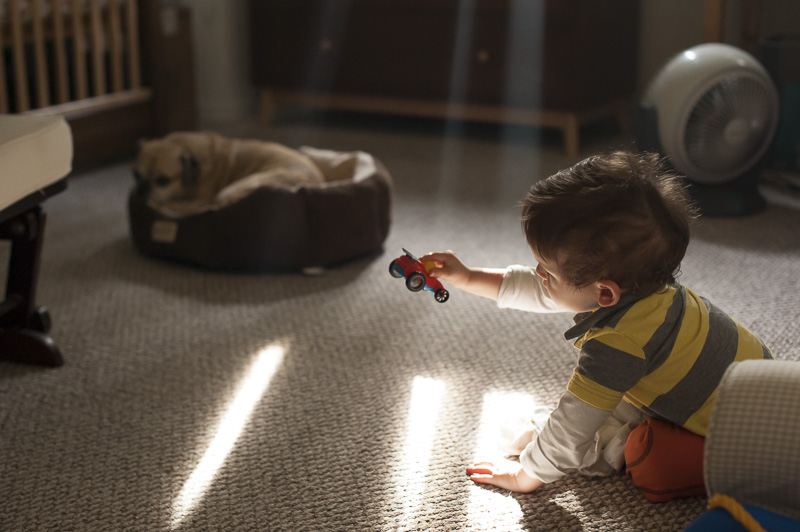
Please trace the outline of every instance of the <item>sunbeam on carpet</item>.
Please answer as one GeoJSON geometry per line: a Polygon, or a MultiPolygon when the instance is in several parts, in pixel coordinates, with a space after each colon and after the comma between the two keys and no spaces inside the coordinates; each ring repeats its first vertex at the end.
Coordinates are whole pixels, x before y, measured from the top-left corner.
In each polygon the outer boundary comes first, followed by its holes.
{"type": "Polygon", "coordinates": [[[402,449],[400,461],[394,474],[395,500],[394,508],[401,509],[401,512],[390,515],[390,520],[399,519],[399,523],[393,523],[394,526],[413,522],[423,502],[423,493],[427,483],[429,464],[432,453],[440,407],[447,387],[443,381],[418,375],[413,380],[411,398],[408,411],[406,436],[402,449]]]}
{"type": "Polygon", "coordinates": [[[259,352],[229,405],[212,441],[198,464],[186,482],[173,504],[172,529],[177,530],[202,498],[206,490],[231,451],[249,419],[253,409],[265,392],[284,355],[284,346],[274,344],[266,347],[259,352]]]}

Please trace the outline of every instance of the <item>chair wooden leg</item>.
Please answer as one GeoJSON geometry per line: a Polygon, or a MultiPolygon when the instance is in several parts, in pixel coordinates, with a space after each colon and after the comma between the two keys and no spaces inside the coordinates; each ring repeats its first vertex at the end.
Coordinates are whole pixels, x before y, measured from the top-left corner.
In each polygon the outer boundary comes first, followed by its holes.
{"type": "Polygon", "coordinates": [[[45,307],[35,307],[36,290],[46,216],[41,207],[37,206],[14,217],[0,225],[0,238],[12,240],[8,269],[5,300],[0,305],[0,360],[4,360],[38,365],[59,366],[63,364],[61,353],[51,338],[46,334],[50,327],[50,317],[45,307]]]}
{"type": "Polygon", "coordinates": [[[21,327],[29,327],[29,321],[34,309],[41,251],[46,217],[41,207],[38,206],[20,214],[6,222],[0,229],[0,238],[10,239],[12,243],[9,261],[6,288],[6,301],[14,301],[14,309],[8,309],[0,318],[0,325],[9,325],[21,327]]]}
{"type": "Polygon", "coordinates": [[[27,329],[0,329],[0,360],[19,363],[55,367],[63,365],[63,358],[57,346],[49,336],[39,331],[27,329]]]}

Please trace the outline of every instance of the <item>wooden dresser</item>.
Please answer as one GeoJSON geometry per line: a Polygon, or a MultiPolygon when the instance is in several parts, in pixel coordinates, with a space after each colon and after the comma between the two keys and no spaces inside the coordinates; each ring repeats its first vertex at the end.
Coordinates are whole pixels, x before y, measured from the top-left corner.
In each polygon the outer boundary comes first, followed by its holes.
{"type": "Polygon", "coordinates": [[[277,105],[295,105],[501,122],[563,129],[568,155],[578,157],[580,125],[606,116],[616,116],[624,128],[635,87],[636,75],[639,5],[633,0],[249,0],[253,82],[261,91],[261,118],[268,122],[277,105]]]}

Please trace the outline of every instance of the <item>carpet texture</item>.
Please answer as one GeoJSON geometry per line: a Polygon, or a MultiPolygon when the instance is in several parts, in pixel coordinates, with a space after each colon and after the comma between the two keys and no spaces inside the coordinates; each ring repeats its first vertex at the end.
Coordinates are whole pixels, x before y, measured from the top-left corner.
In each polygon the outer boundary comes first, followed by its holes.
{"type": "MultiPolygon", "coordinates": [[[[318,275],[225,273],[195,269],[138,255],[130,241],[125,208],[130,182],[130,161],[72,175],[68,190],[44,203],[48,221],[37,301],[50,309],[54,324],[51,332],[67,363],[56,370],[0,362],[0,531],[365,531],[369,530],[516,531],[678,531],[705,509],[700,497],[656,505],[645,500],[623,474],[597,480],[574,475],[525,496],[471,484],[463,467],[494,448],[498,423],[539,406],[555,406],[578,354],[561,335],[571,324],[570,314],[540,315],[497,309],[493,302],[453,290],[449,302],[438,305],[430,293],[411,293],[387,271],[404,246],[415,253],[451,248],[470,265],[499,266],[533,261],[519,227],[516,203],[532,182],[574,162],[561,155],[560,138],[525,129],[399,120],[383,123],[344,114],[319,120],[300,116],[266,129],[244,124],[220,132],[345,151],[360,149],[379,157],[395,178],[393,226],[383,252],[349,262],[318,275]]],[[[681,279],[757,332],[782,359],[800,360],[797,338],[800,319],[800,210],[773,203],[765,213],[742,219],[703,219],[696,227],[681,279]]],[[[631,145],[628,139],[599,131],[589,135],[584,154],[631,145]]]]}

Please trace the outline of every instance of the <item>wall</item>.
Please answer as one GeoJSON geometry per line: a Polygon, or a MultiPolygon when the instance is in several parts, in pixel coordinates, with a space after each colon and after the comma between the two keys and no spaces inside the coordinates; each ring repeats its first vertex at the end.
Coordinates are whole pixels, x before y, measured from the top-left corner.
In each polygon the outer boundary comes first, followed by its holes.
{"type": "Polygon", "coordinates": [[[245,120],[253,116],[255,109],[255,91],[250,82],[246,12],[247,2],[243,0],[190,0],[182,3],[191,7],[193,15],[193,31],[199,120],[201,127],[210,127],[217,123],[245,120]]]}
{"type": "Polygon", "coordinates": [[[703,30],[703,2],[699,0],[644,0],[641,5],[639,47],[638,84],[641,93],[645,90],[649,81],[672,56],[681,51],[702,42],[703,30]]]}
{"type": "MultiPolygon", "coordinates": [[[[198,105],[201,125],[208,127],[216,123],[251,119],[255,114],[255,92],[249,80],[248,40],[246,18],[247,1],[243,0],[224,1],[220,0],[172,0],[192,7],[198,105]]],[[[638,82],[640,92],[644,91],[650,79],[672,55],[703,41],[703,19],[705,3],[701,0],[642,0],[638,82]]],[[[800,3],[796,0],[761,0],[760,35],[767,36],[782,33],[800,33],[800,3]]],[[[724,41],[735,45],[739,43],[739,31],[741,0],[727,0],[725,4],[724,41]]]]}

